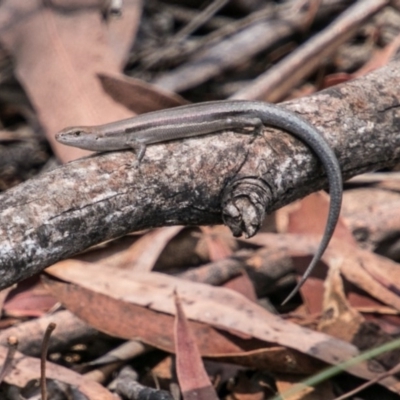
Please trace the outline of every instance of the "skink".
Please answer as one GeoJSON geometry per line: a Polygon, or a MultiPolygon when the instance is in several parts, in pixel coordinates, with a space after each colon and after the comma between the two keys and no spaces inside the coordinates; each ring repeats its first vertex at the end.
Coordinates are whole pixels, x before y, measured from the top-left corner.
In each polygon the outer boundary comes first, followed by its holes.
{"type": "Polygon", "coordinates": [[[139,161],[143,158],[147,145],[223,131],[231,129],[239,129],[253,127],[255,131],[261,129],[263,125],[269,125],[286,131],[299,139],[311,149],[320,160],[324,167],[328,176],[331,201],[327,222],[323,236],[318,248],[310,264],[295,288],[285,300],[283,304],[294,296],[309,276],[322,256],[330,241],[338,220],[342,201],[342,180],[340,166],[334,153],[325,140],[313,126],[296,114],[275,105],[262,102],[233,100],[200,103],[147,113],[132,118],[97,126],[86,126],[66,128],[56,135],[56,139],[63,144],[93,151],[112,151],[132,148],[138,151],[137,156],[139,161]]]}

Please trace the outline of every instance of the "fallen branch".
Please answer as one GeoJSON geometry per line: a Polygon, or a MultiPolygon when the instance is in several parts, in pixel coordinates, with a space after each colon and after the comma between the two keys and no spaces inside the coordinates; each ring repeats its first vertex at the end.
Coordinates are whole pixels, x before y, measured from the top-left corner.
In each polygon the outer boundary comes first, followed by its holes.
{"type": "MultiPolygon", "coordinates": [[[[0,195],[0,288],[6,287],[38,272],[57,261],[81,251],[97,243],[141,229],[174,224],[201,225],[222,223],[222,202],[228,197],[242,203],[252,204],[254,192],[261,188],[265,191],[265,209],[269,212],[326,186],[326,178],[323,169],[307,147],[287,133],[268,128],[259,136],[229,132],[150,146],[139,168],[134,167],[135,158],[131,151],[106,153],[78,160],[28,181],[0,195]]],[[[399,162],[400,136],[398,132],[400,87],[400,61],[394,61],[386,67],[357,80],[323,91],[312,96],[285,103],[286,107],[301,114],[318,128],[336,152],[345,178],[383,167],[391,166],[399,162]]]]}

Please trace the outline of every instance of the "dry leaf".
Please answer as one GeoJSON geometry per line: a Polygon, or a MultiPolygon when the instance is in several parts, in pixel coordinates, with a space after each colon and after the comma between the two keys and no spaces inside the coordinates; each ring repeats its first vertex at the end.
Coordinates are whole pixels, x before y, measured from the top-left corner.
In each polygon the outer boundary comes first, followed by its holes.
{"type": "MultiPolygon", "coordinates": [[[[181,226],[175,226],[171,227],[167,227],[155,229],[147,233],[137,240],[128,250],[123,253],[127,263],[131,264],[130,268],[133,268],[137,271],[151,271],[162,252],[171,240],[173,238],[182,231],[183,227],[181,226]]],[[[125,268],[124,263],[120,259],[119,268],[125,268]]]]}
{"type": "Polygon", "coordinates": [[[209,257],[210,261],[216,261],[224,259],[232,255],[233,251],[236,247],[236,241],[232,237],[227,227],[221,225],[212,227],[206,226],[200,228],[203,234],[201,239],[206,242],[208,249],[209,257]]]}
{"type": "Polygon", "coordinates": [[[13,56],[18,79],[24,87],[39,116],[41,122],[53,147],[62,160],[67,161],[89,153],[79,149],[63,146],[54,140],[54,134],[66,126],[75,125],[95,125],[132,116],[132,113],[105,94],[97,76],[99,72],[118,73],[126,58],[131,45],[140,15],[140,2],[133,0],[124,1],[123,16],[118,19],[113,19],[107,23],[102,20],[99,7],[93,7],[93,0],[83,0],[72,4],[70,0],[51,1],[47,7],[42,0],[8,0],[1,3],[0,14],[3,18],[0,24],[2,29],[1,42],[13,56]]]}
{"type": "Polygon", "coordinates": [[[176,311],[174,335],[175,339],[176,367],[177,375],[183,399],[186,400],[218,400],[218,397],[205,370],[195,337],[192,332],[183,310],[178,294],[175,292],[175,299],[176,311]]]}
{"type": "Polygon", "coordinates": [[[8,316],[23,317],[38,317],[43,315],[49,311],[56,304],[56,300],[43,286],[38,277],[33,277],[20,282],[16,288],[10,293],[4,305],[4,311],[8,316]]]}
{"type": "Polygon", "coordinates": [[[331,382],[328,380],[319,384],[315,387],[308,386],[301,390],[295,395],[285,396],[285,391],[288,391],[294,387],[292,386],[298,385],[299,380],[299,376],[283,375],[278,375],[276,382],[278,390],[284,400],[331,400],[335,399],[331,382]]]}
{"type": "MultiPolygon", "coordinates": [[[[137,339],[153,346],[170,352],[174,352],[173,335],[173,316],[155,311],[151,309],[110,297],[81,287],[44,278],[45,283],[51,292],[66,306],[89,324],[111,335],[127,339],[137,339]]],[[[213,357],[217,355],[229,357],[231,355],[245,357],[245,352],[262,347],[268,347],[268,343],[256,340],[244,340],[220,331],[206,324],[190,321],[191,327],[196,336],[198,345],[203,356],[213,357]]]]}
{"type": "MultiPolygon", "coordinates": [[[[137,338],[143,342],[170,352],[174,351],[172,332],[173,316],[162,314],[128,303],[110,298],[87,290],[75,285],[60,282],[45,278],[46,285],[52,293],[69,309],[82,319],[102,331],[117,337],[128,339],[137,338]]],[[[216,329],[210,326],[194,321],[189,321],[191,328],[195,335],[202,357],[213,358],[229,363],[241,365],[252,368],[267,369],[273,372],[304,374],[316,373],[323,364],[312,358],[294,350],[278,347],[269,347],[270,344],[253,338],[249,339],[244,339],[216,329]]]]}
{"type": "MultiPolygon", "coordinates": [[[[400,298],[392,289],[398,290],[397,286],[393,277],[398,274],[398,267],[396,263],[386,258],[365,250],[359,249],[340,240],[333,239],[323,257],[324,262],[327,264],[340,262],[340,269],[342,274],[349,281],[382,302],[395,308],[400,311],[400,298]],[[383,285],[370,274],[369,271],[373,271],[374,275],[380,275],[382,282],[389,279],[392,275],[392,287],[388,288],[383,285]]],[[[255,237],[247,240],[252,243],[281,249],[286,249],[292,257],[297,257],[312,254],[317,248],[320,238],[311,236],[307,237],[295,235],[277,235],[260,233],[255,237]]]]}
{"type": "MultiPolygon", "coordinates": [[[[94,265],[76,262],[61,262],[47,269],[48,273],[61,279],[76,283],[90,290],[97,292],[148,308],[158,312],[174,314],[173,292],[177,290],[185,307],[185,311],[189,319],[205,323],[230,332],[236,331],[268,342],[275,343],[292,348],[331,364],[336,364],[346,360],[358,354],[358,350],[354,346],[326,335],[303,328],[284,320],[274,315],[240,295],[228,289],[185,281],[169,276],[157,273],[135,273],[131,271],[110,269],[108,274],[99,274],[98,268],[94,265]]],[[[366,379],[374,378],[375,374],[369,370],[364,362],[348,368],[349,372],[366,379]]],[[[392,377],[380,382],[392,390],[400,390],[400,384],[392,377]]]]}
{"type": "MultiPolygon", "coordinates": [[[[276,217],[280,220],[288,220],[288,225],[285,230],[279,229],[280,232],[300,234],[317,234],[322,235],[324,231],[327,219],[329,208],[329,196],[323,192],[316,192],[291,205],[282,208],[277,211],[278,216],[276,217]],[[281,214],[288,214],[286,217],[281,214]]],[[[356,241],[342,218],[340,218],[334,232],[334,237],[357,245],[356,241]]]]}
{"type": "Polygon", "coordinates": [[[331,264],[325,284],[326,289],[324,296],[324,311],[318,329],[319,331],[324,332],[348,342],[352,343],[355,335],[356,335],[364,321],[364,318],[354,309],[350,305],[345,296],[342,279],[341,280],[340,273],[339,264],[335,265],[331,264]]]}
{"type": "Polygon", "coordinates": [[[104,89],[114,100],[123,105],[136,114],[138,114],[189,104],[186,100],[177,94],[169,92],[157,86],[152,85],[146,82],[120,74],[113,75],[103,73],[98,76],[104,89]]]}
{"type": "Polygon", "coordinates": [[[257,301],[257,296],[253,284],[250,279],[246,272],[243,269],[239,275],[231,279],[224,284],[223,287],[228,288],[237,292],[241,294],[250,300],[256,303],[257,301]]]}

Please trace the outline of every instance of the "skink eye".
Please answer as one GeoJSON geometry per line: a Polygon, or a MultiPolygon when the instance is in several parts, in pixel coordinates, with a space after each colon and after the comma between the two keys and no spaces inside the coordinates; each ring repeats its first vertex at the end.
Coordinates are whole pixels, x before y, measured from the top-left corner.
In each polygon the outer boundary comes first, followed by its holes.
{"type": "Polygon", "coordinates": [[[81,131],[74,131],[74,136],[79,137],[81,135],[81,131]]]}

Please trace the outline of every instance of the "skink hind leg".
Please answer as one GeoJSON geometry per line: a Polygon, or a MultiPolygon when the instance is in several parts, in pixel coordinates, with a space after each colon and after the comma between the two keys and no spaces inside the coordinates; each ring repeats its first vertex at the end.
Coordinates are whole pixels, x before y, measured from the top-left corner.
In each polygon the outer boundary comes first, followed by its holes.
{"type": "Polygon", "coordinates": [[[236,117],[230,117],[226,119],[224,129],[231,129],[236,132],[241,133],[248,130],[256,135],[261,134],[263,128],[263,124],[260,118],[254,117],[250,117],[238,116],[236,117]]]}
{"type": "Polygon", "coordinates": [[[255,118],[254,120],[253,118],[253,122],[252,129],[253,127],[252,133],[254,133],[254,135],[261,135],[264,127],[263,121],[262,123],[261,119],[255,118]]]}

